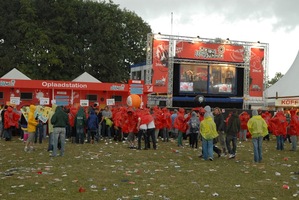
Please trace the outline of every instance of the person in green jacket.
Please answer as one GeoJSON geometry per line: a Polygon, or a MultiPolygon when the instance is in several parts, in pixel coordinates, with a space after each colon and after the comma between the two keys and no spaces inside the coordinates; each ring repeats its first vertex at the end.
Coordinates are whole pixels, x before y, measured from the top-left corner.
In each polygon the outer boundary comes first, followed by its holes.
{"type": "Polygon", "coordinates": [[[65,143],[66,127],[69,123],[68,115],[67,114],[62,108],[63,107],[58,106],[55,111],[54,115],[51,118],[51,123],[53,126],[53,151],[51,155],[51,157],[55,157],[57,156],[58,140],[60,139],[61,144],[60,155],[60,156],[64,156],[65,148],[65,143]]]}
{"type": "Polygon", "coordinates": [[[252,116],[248,122],[247,123],[248,129],[252,137],[253,148],[254,152],[254,162],[261,162],[262,160],[262,146],[263,136],[264,138],[267,134],[268,136],[268,128],[267,124],[263,118],[259,115],[257,110],[252,110],[252,116]]]}
{"type": "Polygon", "coordinates": [[[213,115],[211,111],[211,107],[209,106],[205,106],[204,109],[205,110],[204,119],[200,124],[200,133],[202,137],[202,145],[203,159],[213,161],[213,139],[217,137],[218,135],[215,122],[214,123],[213,115]]]}

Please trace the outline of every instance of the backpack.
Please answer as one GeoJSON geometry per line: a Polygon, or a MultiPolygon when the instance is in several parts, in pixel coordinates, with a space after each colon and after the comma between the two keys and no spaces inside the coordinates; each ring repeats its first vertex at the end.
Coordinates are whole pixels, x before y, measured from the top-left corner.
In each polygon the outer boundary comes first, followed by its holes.
{"type": "Polygon", "coordinates": [[[192,130],[198,130],[199,128],[199,124],[197,120],[195,119],[190,119],[190,126],[192,130]]]}
{"type": "Polygon", "coordinates": [[[84,123],[84,118],[80,116],[77,116],[76,119],[76,126],[84,126],[85,122],[84,123]]]}
{"type": "Polygon", "coordinates": [[[97,128],[97,123],[98,125],[97,121],[97,117],[94,113],[94,115],[90,115],[88,119],[88,125],[87,123],[88,129],[92,130],[96,130],[97,128]]]}

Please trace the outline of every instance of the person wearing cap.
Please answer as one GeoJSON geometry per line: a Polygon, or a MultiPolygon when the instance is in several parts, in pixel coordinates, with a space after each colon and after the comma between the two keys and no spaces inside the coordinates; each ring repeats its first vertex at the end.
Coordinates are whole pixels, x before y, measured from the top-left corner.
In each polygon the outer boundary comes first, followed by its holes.
{"type": "Polygon", "coordinates": [[[213,118],[213,114],[211,111],[211,107],[209,106],[205,106],[204,110],[205,110],[204,120],[201,121],[200,126],[200,131],[202,138],[202,145],[203,159],[213,161],[213,139],[217,137],[218,135],[216,125],[213,118]]]}
{"type": "Polygon", "coordinates": [[[263,137],[267,135],[268,133],[268,127],[266,121],[259,115],[257,110],[252,110],[252,116],[247,123],[247,125],[250,135],[251,133],[253,147],[254,153],[254,162],[261,162],[262,160],[262,145],[263,137]]]}

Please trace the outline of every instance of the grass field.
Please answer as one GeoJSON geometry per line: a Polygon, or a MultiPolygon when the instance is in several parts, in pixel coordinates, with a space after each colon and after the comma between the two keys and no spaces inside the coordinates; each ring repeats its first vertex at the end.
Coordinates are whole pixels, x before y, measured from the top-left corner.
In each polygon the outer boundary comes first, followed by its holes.
{"type": "Polygon", "coordinates": [[[109,143],[102,142],[95,144],[86,144],[82,145],[67,143],[64,157],[50,158],[47,149],[47,140],[42,144],[37,144],[34,152],[24,152],[23,142],[14,137],[10,142],[0,140],[0,199],[12,200],[17,199],[31,199],[35,200],[50,199],[54,200],[67,199],[99,199],[116,200],[127,199],[131,200],[144,199],[178,200],[217,199],[235,200],[248,199],[299,199],[299,175],[293,173],[299,171],[299,153],[290,151],[290,144],[286,142],[284,151],[276,151],[274,138],[263,143],[263,163],[254,164],[253,159],[252,144],[250,140],[246,142],[238,143],[236,159],[230,159],[223,157],[218,158],[216,154],[214,161],[204,161],[197,157],[202,149],[191,149],[185,139],[185,148],[178,148],[175,142],[158,142],[158,150],[135,150],[129,149],[126,143],[113,142],[109,143]],[[285,184],[289,189],[283,188],[285,184]]]}

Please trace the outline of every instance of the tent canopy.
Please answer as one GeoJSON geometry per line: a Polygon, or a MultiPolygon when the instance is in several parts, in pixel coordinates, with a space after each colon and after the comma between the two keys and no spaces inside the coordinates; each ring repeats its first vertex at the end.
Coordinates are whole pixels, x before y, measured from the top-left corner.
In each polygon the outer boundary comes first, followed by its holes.
{"type": "Polygon", "coordinates": [[[299,91],[298,87],[299,83],[299,50],[293,63],[290,68],[284,76],[266,90],[265,91],[267,97],[270,98],[276,98],[276,95],[278,98],[295,97],[299,97],[299,91]]]}
{"type": "Polygon", "coordinates": [[[16,79],[27,80],[31,80],[30,78],[15,68],[13,68],[13,69],[3,76],[0,78],[5,79],[16,79]]]}
{"type": "Polygon", "coordinates": [[[71,81],[76,82],[88,82],[101,83],[101,81],[100,81],[88,73],[86,72],[85,72],[73,80],[71,81]]]}
{"type": "MultiPolygon", "coordinates": [[[[19,69],[14,68],[13,69],[3,76],[2,75],[1,79],[14,79],[27,80],[31,80],[30,78],[18,70],[19,69]]],[[[100,81],[88,73],[86,72],[85,72],[73,80],[71,81],[78,82],[86,82],[101,83],[101,81],[100,81]]]]}

